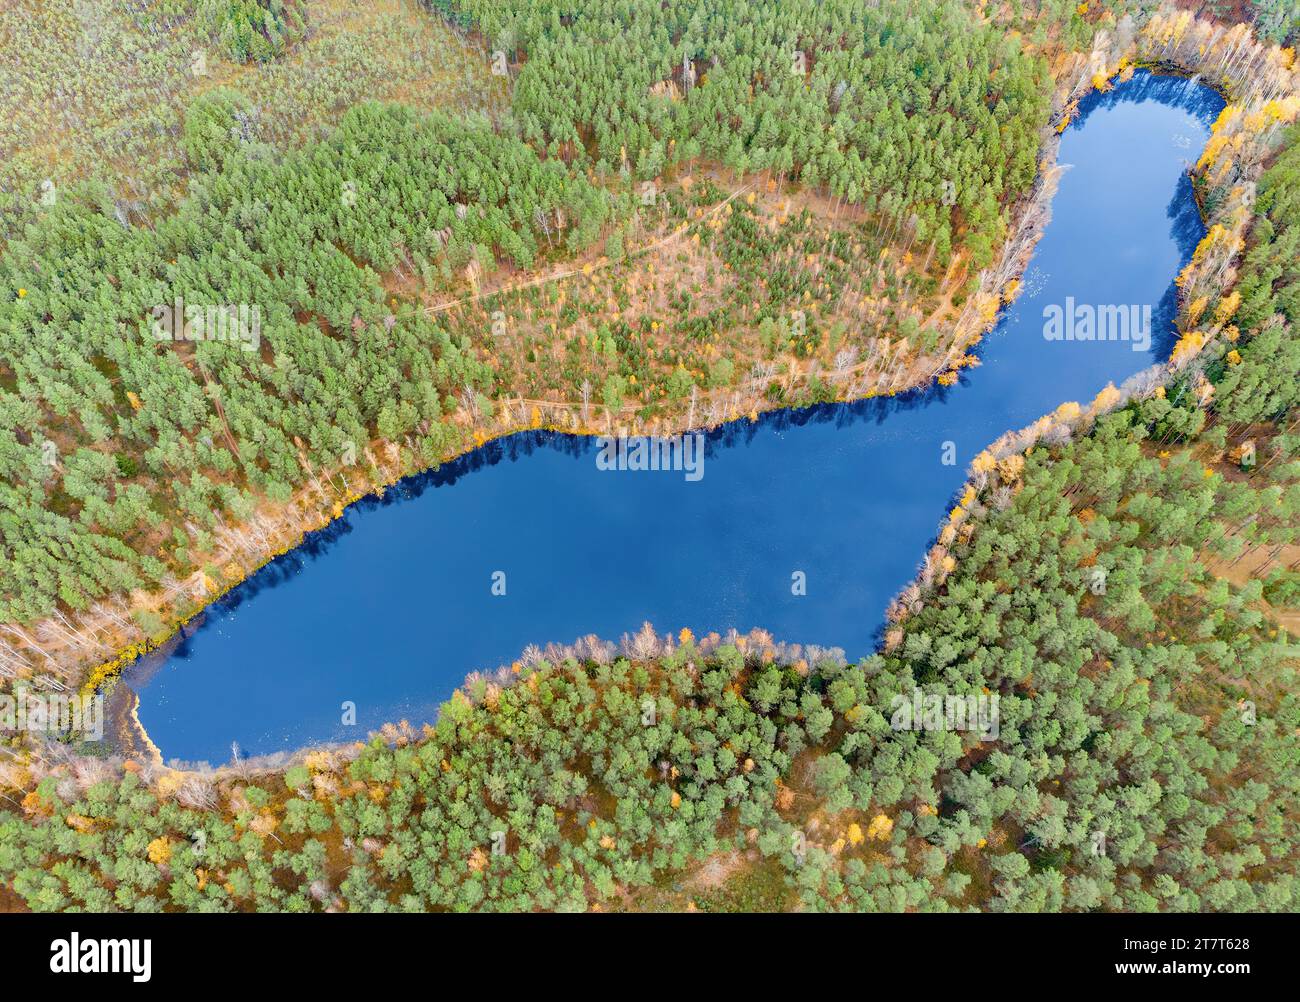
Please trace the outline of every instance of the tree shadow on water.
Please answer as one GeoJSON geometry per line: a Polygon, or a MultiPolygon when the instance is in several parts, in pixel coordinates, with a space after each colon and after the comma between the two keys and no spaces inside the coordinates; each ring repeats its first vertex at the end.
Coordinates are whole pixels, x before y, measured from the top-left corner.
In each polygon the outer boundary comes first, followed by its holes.
{"type": "MultiPolygon", "coordinates": [[[[1170,220],[1170,235],[1179,249],[1179,272],[1192,258],[1196,248],[1206,233],[1194,195],[1193,187],[1190,177],[1184,173],[1180,178],[1175,192],[1168,206],[1167,215],[1170,220]]],[[[1178,333],[1175,324],[1178,306],[1178,286],[1172,279],[1154,308],[1152,318],[1153,347],[1161,361],[1169,358],[1178,339],[1178,333]]]]}
{"type": "Polygon", "coordinates": [[[1090,114],[1099,109],[1112,109],[1121,104],[1137,104],[1152,101],[1190,113],[1207,128],[1212,124],[1224,107],[1223,98],[1210,87],[1201,83],[1199,77],[1187,77],[1141,69],[1136,71],[1129,81],[1119,83],[1106,92],[1092,90],[1079,101],[1075,125],[1082,125],[1090,114]]]}

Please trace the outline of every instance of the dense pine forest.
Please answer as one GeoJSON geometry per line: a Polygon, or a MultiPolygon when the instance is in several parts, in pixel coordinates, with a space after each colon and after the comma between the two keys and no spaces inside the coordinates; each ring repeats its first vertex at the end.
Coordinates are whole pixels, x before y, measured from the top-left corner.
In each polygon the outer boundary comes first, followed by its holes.
{"type": "MultiPolygon", "coordinates": [[[[753,335],[766,339],[770,385],[787,355],[832,354],[847,369],[851,347],[843,330],[793,329],[790,314],[838,276],[782,263],[768,308],[743,314],[729,303],[754,300],[763,242],[742,228],[748,205],[720,233],[695,199],[641,197],[673,160],[719,159],[737,174],[794,175],[907,234],[901,254],[948,268],[954,219],[964,228],[972,272],[989,264],[1009,204],[1031,181],[1048,80],[1042,63],[955,3],[936,3],[926,20],[905,6],[836,9],[810,4],[795,23],[785,7],[759,7],[760,53],[727,60],[734,77],[701,68],[684,101],[651,95],[654,80],[673,82],[679,51],[737,46],[736,38],[690,37],[688,10],[679,26],[642,18],[653,39],[620,35],[633,51],[661,51],[653,67],[617,55],[580,87],[618,125],[612,133],[553,87],[529,79],[541,67],[570,80],[572,52],[614,52],[587,40],[587,31],[614,22],[606,11],[562,33],[562,50],[526,61],[515,84],[513,131],[470,120],[362,104],[348,112],[329,138],[281,158],[260,136],[259,108],[241,94],[214,87],[188,106],[179,136],[190,187],[173,212],[135,226],[117,194],[94,182],[60,197],[10,239],[4,255],[4,397],[8,526],[1,620],[25,624],[142,587],[156,593],[223,575],[207,565],[217,535],[312,481],[316,470],[355,464],[377,439],[401,450],[402,468],[421,468],[457,452],[512,394],[552,401],[597,401],[609,422],[629,405],[651,415],[708,388],[722,392],[741,382],[753,335]],[[720,303],[683,304],[684,318],[635,312],[629,281],[574,301],[531,339],[496,326],[515,326],[565,293],[553,285],[527,301],[485,302],[486,316],[442,318],[405,287],[412,280],[436,303],[463,285],[474,291],[501,267],[528,269],[603,243],[601,262],[624,257],[640,228],[655,225],[713,238],[715,265],[740,281],[720,303]],[[260,343],[163,343],[151,336],[156,304],[258,304],[260,343]],[[798,53],[808,73],[796,73],[784,39],[792,22],[823,38],[852,33],[879,41],[843,51],[798,53]],[[595,90],[596,77],[627,92],[622,106],[595,90]],[[574,315],[594,308],[611,319],[580,328],[574,315]],[[942,103],[942,130],[928,136],[934,94],[942,103]],[[541,370],[545,385],[524,385],[523,370],[541,370]],[[724,330],[744,324],[739,344],[723,343],[724,330]],[[659,108],[658,122],[638,121],[646,108],[659,108]],[[596,296],[623,298],[611,312],[596,296]],[[772,86],[743,97],[756,80],[772,86]],[[943,205],[945,177],[956,194],[943,205]],[[896,53],[911,52],[915,74],[896,53]]],[[[795,217],[778,230],[771,255],[834,251],[853,234],[807,230],[795,217]]],[[[898,318],[895,353],[916,352],[943,340],[910,317],[898,318]]],[[[890,300],[897,269],[882,268],[874,295],[890,300]]],[[[875,304],[877,327],[894,327],[892,314],[875,304]]]]}
{"type": "MultiPolygon", "coordinates": [[[[1295,910],[1300,843],[1300,655],[1290,636],[1300,622],[1300,345],[1300,141],[1295,5],[980,2],[452,2],[389,12],[393,37],[433,32],[441,47],[380,101],[313,97],[313,45],[347,58],[328,5],[274,0],[109,5],[179,53],[207,44],[213,80],[177,89],[135,128],[99,125],[113,173],[61,155],[67,182],[34,152],[4,168],[0,292],[0,670],[7,690],[40,675],[93,686],[357,496],[521,427],[597,432],[702,427],[780,407],[893,393],[953,380],[1007,301],[1052,188],[1051,151],[1082,97],[1143,65],[1204,75],[1230,102],[1192,174],[1209,233],[1179,280],[1179,342],[1165,370],[1060,411],[981,454],[913,584],[894,602],[882,649],[859,663],[769,637],[642,633],[533,652],[501,676],[472,677],[429,728],[393,723],[363,745],[305,751],[286,766],[179,773],[146,756],[12,740],[0,765],[0,907],[98,910],[1295,910]],[[892,701],[914,692],[1000,697],[998,737],[891,727],[892,701]],[[180,303],[258,306],[258,328],[227,339],[159,337],[159,311],[180,303]],[[265,80],[296,80],[303,90],[261,93],[265,80]]],[[[89,99],[52,88],[41,66],[21,73],[77,129],[89,99]]]]}

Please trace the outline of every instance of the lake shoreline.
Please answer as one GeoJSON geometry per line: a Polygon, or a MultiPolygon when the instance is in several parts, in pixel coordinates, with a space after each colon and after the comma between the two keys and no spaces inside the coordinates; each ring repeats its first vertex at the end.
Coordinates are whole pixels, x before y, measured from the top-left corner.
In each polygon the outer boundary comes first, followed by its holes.
{"type": "MultiPolygon", "coordinates": [[[[491,462],[496,458],[500,458],[501,440],[507,438],[523,439],[525,451],[530,452],[535,445],[544,444],[553,439],[575,439],[594,436],[598,437],[603,433],[595,432],[575,432],[565,429],[547,429],[531,428],[503,434],[447,463],[442,464],[438,467],[403,477],[398,483],[405,483],[414,488],[412,493],[419,494],[428,481],[442,475],[442,479],[454,481],[460,474],[457,466],[467,469],[475,468],[475,456],[484,456],[491,462]]],[[[856,418],[862,418],[876,412],[869,408],[862,408],[863,401],[824,403],[803,407],[773,407],[759,415],[751,415],[748,422],[744,419],[724,423],[710,433],[725,437],[729,428],[741,429],[756,422],[764,424],[775,422],[782,425],[786,422],[797,424],[808,423],[820,409],[825,417],[849,408],[859,408],[856,418]]],[[[887,401],[894,400],[904,408],[936,397],[947,395],[944,387],[933,382],[885,397],[879,397],[878,402],[882,409],[879,414],[887,413],[893,406],[887,401]]],[[[1028,426],[1018,427],[1018,422],[1024,418],[1023,412],[1017,416],[1017,423],[1005,427],[1001,435],[988,447],[995,450],[1008,443],[1021,453],[1031,442],[1025,442],[1026,429],[1032,430],[1053,417],[1060,423],[1059,413],[1049,410],[1045,418],[1041,416],[1028,426]]],[[[1030,209],[1040,209],[1022,214],[1022,226],[1031,226],[1041,219],[1041,210],[1049,203],[1045,195],[1054,194],[1055,168],[1047,168],[1031,196],[1030,209]]],[[[1116,405],[1109,397],[1105,405],[1101,404],[1100,397],[1093,407],[1085,412],[1075,406],[1077,417],[1076,427],[1081,427],[1116,405]]],[[[1128,378],[1154,386],[1167,370],[1167,362],[1162,361],[1141,371],[1128,378]]],[[[939,526],[943,525],[943,510],[935,509],[933,529],[927,532],[930,545],[934,545],[939,526]]],[[[1022,248],[1031,250],[1036,247],[1044,228],[1039,226],[1032,240],[1012,241],[1022,248]]],[[[365,495],[349,502],[348,508],[371,498],[384,496],[381,491],[365,495]]],[[[1194,213],[1188,200],[1187,211],[1194,216],[1204,231],[1204,221],[1199,205],[1194,213]]],[[[1017,270],[1022,272],[1032,256],[1027,254],[1022,262],[1017,262],[1017,270]]],[[[328,525],[307,534],[307,539],[330,530],[328,525]]],[[[1061,388],[1060,392],[1072,397],[1079,387],[1061,388]]],[[[1036,397],[1032,397],[1033,414],[1044,403],[1036,397]]],[[[1052,147],[1053,157],[1059,153],[1059,145],[1054,143],[1052,147]]],[[[968,491],[959,486],[955,493],[964,496],[968,491]]],[[[927,546],[921,546],[917,552],[924,556],[927,546]]],[[[972,488],[969,476],[964,483],[965,488],[972,488]]],[[[999,313],[994,324],[1003,320],[1003,314],[999,313]]],[[[954,394],[965,393],[963,389],[953,389],[954,394]]],[[[880,650],[879,633],[875,649],[880,650]]],[[[1179,196],[1187,200],[1186,190],[1179,196]]],[[[1123,374],[1115,375],[1113,379],[1120,379],[1127,371],[1123,374]]],[[[708,620],[702,620],[700,624],[708,624],[708,620]]],[[[518,450],[510,450],[513,456],[518,450]]],[[[779,632],[788,632],[778,627],[779,632]]],[[[926,588],[931,583],[927,579],[926,588]]],[[[1106,378],[1103,371],[1101,378],[1106,378]]]]}
{"type": "MultiPolygon", "coordinates": [[[[93,658],[72,659],[72,672],[84,678],[83,691],[109,692],[125,667],[175,640],[211,606],[282,555],[310,541],[362,499],[383,497],[386,491],[410,479],[424,476],[519,434],[535,430],[573,436],[600,437],[608,432],[534,425],[516,425],[502,429],[444,458],[436,465],[411,470],[375,465],[380,475],[362,489],[315,504],[311,485],[302,489],[294,500],[276,510],[291,523],[266,543],[257,560],[214,591],[203,607],[176,618],[150,638],[139,632],[118,631],[118,655],[107,661],[96,662],[93,658]]],[[[1044,199],[1043,192],[1060,172],[1057,162],[1060,136],[1077,109],[1078,100],[1094,93],[1092,87],[1061,83],[1074,71],[1068,68],[1058,80],[1057,106],[1044,128],[1043,152],[1033,186],[1014,211],[1012,234],[1000,248],[998,265],[990,271],[996,277],[998,314],[974,340],[972,347],[977,348],[1015,294],[1043,229],[1040,225],[1029,242],[1017,240],[1027,224],[1036,223],[1050,209],[1053,191],[1044,199]],[[1061,129],[1052,125],[1065,117],[1061,129]]],[[[1110,71],[1103,93],[1110,88],[1112,80],[1140,68],[1154,75],[1196,79],[1223,95],[1224,86],[1165,57],[1121,65],[1110,71]]],[[[816,406],[841,406],[877,396],[873,391],[857,397],[836,397],[833,403],[803,405],[782,403],[760,408],[749,415],[749,422],[777,412],[795,413],[816,406]]],[[[888,394],[890,398],[934,391],[937,380],[932,376],[888,394]]],[[[677,434],[700,429],[670,424],[660,433],[677,434]]],[[[709,430],[746,422],[746,418],[739,417],[709,430]]],[[[1197,208],[1204,222],[1204,206],[1197,200],[1197,208]]],[[[316,489],[324,495],[317,478],[316,489]]]]}

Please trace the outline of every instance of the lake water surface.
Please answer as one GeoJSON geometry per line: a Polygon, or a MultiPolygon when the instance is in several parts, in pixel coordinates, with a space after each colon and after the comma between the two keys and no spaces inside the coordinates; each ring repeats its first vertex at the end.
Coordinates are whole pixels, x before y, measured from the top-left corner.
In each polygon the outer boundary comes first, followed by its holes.
{"type": "Polygon", "coordinates": [[[702,480],[690,483],[681,472],[607,472],[596,468],[597,441],[548,433],[514,435],[352,507],[336,523],[258,573],[215,605],[166,657],[127,672],[126,682],[139,690],[141,723],[166,757],[224,763],[235,740],[246,754],[263,754],[321,741],[356,739],[387,720],[428,721],[468,672],[511,662],[528,644],[567,643],[590,632],[612,640],[650,620],[660,632],[766,629],[780,640],[840,647],[854,660],[875,648],[887,604],[912,577],[975,454],[1006,430],[1021,428],[1069,399],[1086,403],[1102,388],[1168,357],[1175,278],[1203,233],[1184,167],[1198,156],[1223,101],[1198,83],[1140,73],[1108,95],[1090,97],[1062,139],[1059,162],[1068,166],[1053,204],[1053,215],[1025,276],[1025,291],[981,345],[982,367],[965,371],[959,384],[890,399],[775,413],[708,434],[702,480]],[[1071,298],[1082,305],[1151,305],[1154,336],[1147,352],[1126,342],[1047,341],[1043,308],[1071,298]],[[340,724],[344,700],[356,705],[356,726],[340,724]],[[791,593],[795,571],[806,576],[806,595],[791,593]],[[945,441],[955,445],[956,465],[941,463],[945,441]],[[505,573],[505,596],[492,594],[495,572],[505,573]]]}

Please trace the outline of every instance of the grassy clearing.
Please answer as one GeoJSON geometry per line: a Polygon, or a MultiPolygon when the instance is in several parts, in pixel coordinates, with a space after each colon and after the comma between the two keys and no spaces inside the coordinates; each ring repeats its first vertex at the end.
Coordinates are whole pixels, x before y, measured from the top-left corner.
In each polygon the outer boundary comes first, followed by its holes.
{"type": "Polygon", "coordinates": [[[492,77],[480,52],[411,0],[376,0],[363,6],[336,0],[303,0],[306,34],[276,60],[238,64],[205,29],[192,0],[51,0],[36,7],[11,5],[0,8],[0,66],[5,67],[0,95],[0,226],[5,234],[70,183],[93,178],[106,184],[118,209],[136,222],[170,206],[182,189],[186,174],[179,141],[185,108],[198,96],[216,87],[229,87],[248,95],[257,105],[259,135],[281,148],[292,148],[323,134],[347,108],[365,99],[399,100],[417,107],[496,114],[507,98],[502,80],[492,77]]]}

